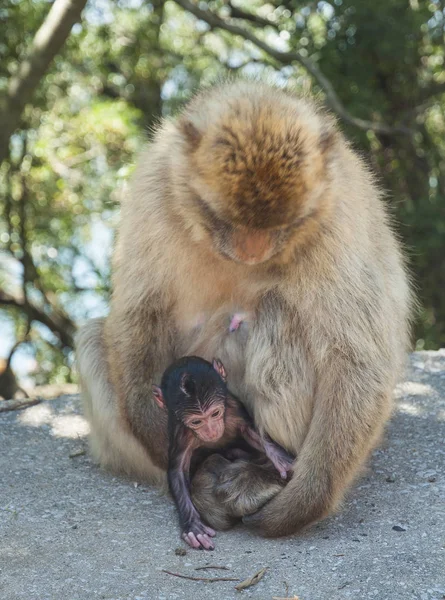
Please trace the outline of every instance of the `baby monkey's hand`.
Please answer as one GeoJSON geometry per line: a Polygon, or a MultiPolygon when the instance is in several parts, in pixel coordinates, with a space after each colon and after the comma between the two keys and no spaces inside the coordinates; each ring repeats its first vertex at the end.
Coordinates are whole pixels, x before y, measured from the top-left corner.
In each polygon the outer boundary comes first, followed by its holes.
{"type": "Polygon", "coordinates": [[[207,526],[200,520],[196,519],[190,523],[185,524],[181,538],[190,546],[196,549],[200,549],[213,550],[215,546],[213,541],[211,538],[215,536],[216,532],[211,528],[207,526]]]}
{"type": "Polygon", "coordinates": [[[292,474],[293,466],[295,461],[295,457],[291,456],[286,450],[271,440],[267,440],[265,443],[265,450],[266,454],[280,474],[283,479],[287,479],[289,474],[292,474]]]}

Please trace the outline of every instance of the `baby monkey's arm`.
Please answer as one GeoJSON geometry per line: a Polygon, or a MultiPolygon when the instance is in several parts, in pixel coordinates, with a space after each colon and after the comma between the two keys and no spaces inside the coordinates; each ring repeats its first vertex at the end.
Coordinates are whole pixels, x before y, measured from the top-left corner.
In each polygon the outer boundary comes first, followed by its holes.
{"type": "Polygon", "coordinates": [[[295,459],[285,449],[275,442],[266,434],[260,434],[256,429],[253,421],[245,408],[239,400],[232,396],[227,400],[226,417],[227,429],[236,429],[250,446],[259,451],[264,452],[269,459],[278,471],[283,479],[287,479],[287,475],[292,469],[293,463],[295,459]]]}
{"type": "MultiPolygon", "coordinates": [[[[210,550],[214,549],[214,544],[211,538],[215,535],[215,531],[211,528],[206,526],[203,522],[191,499],[190,492],[190,463],[193,450],[193,446],[189,445],[182,447],[177,444],[170,452],[168,472],[168,479],[169,487],[175,503],[178,510],[182,536],[183,540],[188,543],[191,547],[197,549],[204,548],[210,550]]],[[[182,436],[184,440],[187,436],[182,436]]]]}

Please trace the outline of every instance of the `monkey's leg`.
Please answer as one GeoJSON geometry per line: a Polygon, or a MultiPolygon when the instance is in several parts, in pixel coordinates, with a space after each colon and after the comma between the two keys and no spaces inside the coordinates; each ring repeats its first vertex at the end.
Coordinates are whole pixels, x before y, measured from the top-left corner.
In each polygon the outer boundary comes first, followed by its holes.
{"type": "Polygon", "coordinates": [[[104,319],[93,319],[80,328],[76,336],[76,356],[81,382],[81,387],[84,412],[91,429],[89,439],[92,456],[102,467],[114,471],[157,483],[165,483],[165,473],[154,464],[146,450],[131,432],[119,414],[116,391],[110,380],[106,349],[103,338],[104,319]]]}
{"type": "MultiPolygon", "coordinates": [[[[331,360],[320,369],[313,414],[309,430],[295,464],[293,477],[284,489],[269,503],[257,513],[244,519],[245,523],[263,535],[272,537],[288,535],[328,515],[336,506],[361,465],[377,441],[390,411],[392,384],[386,366],[382,361],[378,377],[375,370],[367,369],[366,365],[371,363],[370,357],[361,356],[359,361],[356,352],[344,352],[345,356],[333,352],[331,360]],[[354,357],[354,361],[348,360],[347,355],[354,357]]],[[[374,355],[373,368],[377,367],[374,355]]]]}

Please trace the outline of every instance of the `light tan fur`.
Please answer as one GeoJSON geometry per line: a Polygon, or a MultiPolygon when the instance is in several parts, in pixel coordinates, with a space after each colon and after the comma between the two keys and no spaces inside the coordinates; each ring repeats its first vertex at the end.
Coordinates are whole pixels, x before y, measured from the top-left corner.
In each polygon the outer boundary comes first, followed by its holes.
{"type": "Polygon", "coordinates": [[[112,387],[108,380],[108,368],[105,358],[105,351],[102,338],[103,326],[103,319],[93,319],[88,322],[88,326],[81,328],[76,337],[76,345],[83,350],[77,353],[78,366],[81,376],[81,385],[84,414],[91,426],[92,434],[89,439],[91,456],[103,467],[111,471],[139,478],[166,486],[165,472],[155,467],[145,449],[132,434],[127,431],[116,409],[115,395],[112,387]]]}
{"type": "MultiPolygon", "coordinates": [[[[77,342],[80,371],[92,411],[92,439],[100,462],[112,465],[122,440],[131,438],[141,451],[129,458],[124,470],[151,471],[151,461],[162,470],[167,464],[166,420],[151,398],[151,385],[174,358],[195,352],[208,360],[217,355],[227,368],[230,388],[244,401],[259,427],[297,456],[292,480],[272,501],[247,521],[265,535],[287,535],[333,511],[379,437],[391,410],[391,392],[402,368],[408,346],[409,290],[398,245],[390,228],[384,204],[368,170],[340,134],[332,118],[321,111],[312,101],[255,82],[228,83],[197,95],[179,118],[163,124],[139,161],[130,195],[124,200],[114,261],[111,311],[102,331],[101,322],[86,325],[77,342]],[[252,315],[248,324],[232,334],[228,330],[232,314],[241,311],[252,315]]],[[[124,455],[117,464],[123,469],[124,455]]]]}

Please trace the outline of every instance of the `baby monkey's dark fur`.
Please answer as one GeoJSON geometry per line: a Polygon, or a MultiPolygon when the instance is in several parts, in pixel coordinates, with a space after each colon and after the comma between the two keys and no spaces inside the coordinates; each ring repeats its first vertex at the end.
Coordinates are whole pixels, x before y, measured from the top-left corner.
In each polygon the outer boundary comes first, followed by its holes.
{"type": "Polygon", "coordinates": [[[228,389],[226,372],[220,360],[214,360],[212,364],[201,358],[192,356],[179,359],[166,370],[162,378],[161,387],[153,386],[153,392],[156,402],[168,412],[169,453],[168,464],[168,480],[170,490],[178,510],[183,539],[193,548],[214,549],[214,544],[211,538],[215,536],[215,531],[203,523],[201,517],[191,499],[190,490],[190,467],[193,453],[200,448],[224,448],[238,441],[242,441],[255,450],[264,453],[271,461],[284,480],[287,476],[294,459],[280,446],[256,430],[253,421],[243,405],[228,389]]]}

